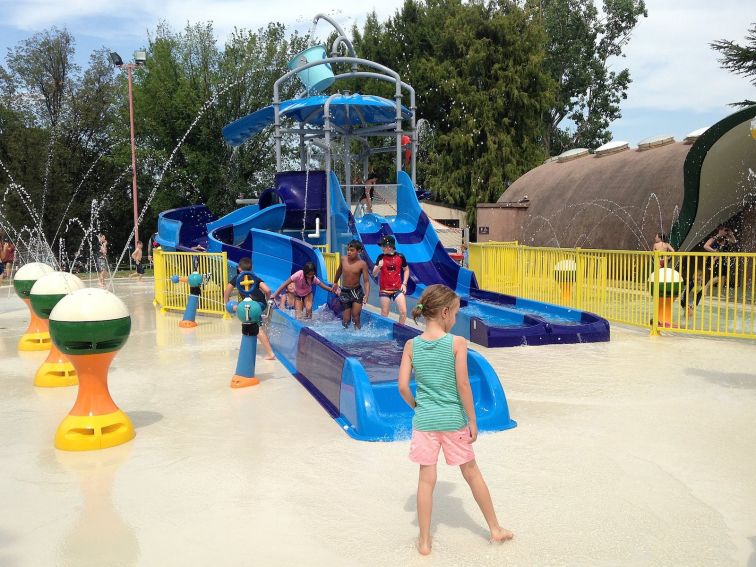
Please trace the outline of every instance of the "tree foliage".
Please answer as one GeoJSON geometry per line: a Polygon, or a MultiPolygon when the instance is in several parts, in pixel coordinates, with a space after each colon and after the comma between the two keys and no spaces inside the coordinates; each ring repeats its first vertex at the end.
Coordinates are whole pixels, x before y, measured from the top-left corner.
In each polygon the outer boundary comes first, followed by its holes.
{"type": "Polygon", "coordinates": [[[648,14],[643,0],[603,0],[603,10],[599,12],[593,0],[537,0],[529,4],[537,11],[546,31],[547,39],[545,67],[558,86],[554,104],[548,114],[545,144],[550,155],[556,155],[567,149],[577,147],[595,148],[611,139],[609,128],[611,122],[621,117],[620,102],[627,98],[626,91],[631,82],[629,69],[613,70],[611,64],[624,55],[623,50],[640,18],[648,14]]]}
{"type": "MultiPolygon", "coordinates": [[[[710,44],[712,48],[721,54],[720,61],[722,67],[734,73],[748,78],[752,85],[756,86],[756,23],[752,23],[746,38],[746,45],[742,46],[730,40],[719,40],[715,41],[710,44]]],[[[749,100],[745,100],[740,102],[732,103],[731,106],[748,106],[756,104],[756,101],[749,100]]]]}
{"type": "Polygon", "coordinates": [[[433,148],[428,154],[428,162],[419,164],[420,181],[430,188],[437,199],[465,208],[472,219],[477,202],[495,201],[510,182],[544,159],[542,117],[548,110],[552,101],[552,82],[543,69],[545,39],[542,28],[529,12],[509,2],[495,2],[448,0],[430,0],[423,2],[407,0],[401,10],[381,25],[374,15],[368,18],[362,32],[355,30],[355,47],[360,55],[396,69],[417,91],[417,117],[429,121],[433,148]]]}
{"type": "MultiPolygon", "coordinates": [[[[83,73],[74,63],[75,42],[67,30],[52,29],[36,34],[9,51],[6,67],[0,66],[0,177],[0,228],[14,239],[40,226],[56,254],[61,245],[73,256],[87,231],[105,231],[115,251],[126,244],[132,228],[131,161],[127,72],[113,68],[106,50],[93,52],[83,73]]],[[[287,37],[283,26],[275,23],[255,32],[236,29],[223,49],[217,47],[211,23],[190,25],[178,34],[162,23],[147,41],[147,65],[132,69],[140,211],[154,192],[139,232],[142,238],[154,231],[159,210],[205,201],[219,215],[231,210],[239,193],[252,194],[270,185],[276,168],[269,140],[262,135],[233,152],[221,139],[222,126],[270,103],[273,82],[286,71],[287,60],[306,45],[301,36],[287,37]]]]}

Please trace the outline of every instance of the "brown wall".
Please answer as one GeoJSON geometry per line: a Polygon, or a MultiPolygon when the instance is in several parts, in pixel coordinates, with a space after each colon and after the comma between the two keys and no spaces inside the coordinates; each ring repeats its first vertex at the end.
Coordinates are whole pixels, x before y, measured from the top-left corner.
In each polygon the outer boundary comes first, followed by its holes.
{"type": "Polygon", "coordinates": [[[512,207],[493,207],[482,205],[477,207],[477,242],[502,241],[509,241],[518,240],[521,232],[523,224],[527,218],[527,208],[523,207],[514,208],[512,207]],[[488,233],[484,233],[487,229],[488,233]]]}

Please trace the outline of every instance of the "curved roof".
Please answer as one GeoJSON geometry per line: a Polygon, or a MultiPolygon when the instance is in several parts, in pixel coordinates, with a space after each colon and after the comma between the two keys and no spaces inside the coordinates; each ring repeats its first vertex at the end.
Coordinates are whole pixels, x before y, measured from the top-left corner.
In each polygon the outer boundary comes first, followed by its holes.
{"type": "MultiPolygon", "coordinates": [[[[527,212],[518,234],[508,235],[527,245],[636,250],[650,248],[657,232],[670,233],[672,245],[681,250],[692,250],[721,223],[729,222],[756,199],[756,142],[750,136],[750,121],[756,114],[756,105],[734,113],[700,133],[694,143],[668,143],[643,150],[629,150],[601,157],[592,155],[566,162],[548,162],[530,171],[518,179],[503,193],[498,202],[506,204],[528,203],[527,212]]],[[[749,231],[756,231],[756,227],[745,227],[749,231]]]]}
{"type": "MultiPolygon", "coordinates": [[[[336,95],[331,101],[330,106],[331,121],[339,127],[356,126],[364,126],[378,124],[388,124],[396,121],[396,107],[393,101],[373,95],[352,94],[336,95]]],[[[249,138],[274,123],[274,108],[271,104],[225,126],[222,130],[224,139],[233,146],[241,145],[249,138]]],[[[301,99],[294,99],[281,102],[279,110],[281,117],[291,118],[303,125],[324,126],[324,106],[330,95],[318,95],[301,99]]],[[[411,111],[402,105],[401,110],[403,119],[410,119],[411,111]]]]}
{"type": "Polygon", "coordinates": [[[612,249],[648,249],[653,242],[654,234],[659,231],[668,232],[681,207],[683,196],[683,163],[692,146],[676,143],[645,151],[629,150],[600,157],[592,155],[564,163],[554,162],[541,165],[517,179],[500,197],[498,203],[517,203],[529,198],[527,214],[518,239],[522,244],[540,246],[578,247],[612,249]]]}

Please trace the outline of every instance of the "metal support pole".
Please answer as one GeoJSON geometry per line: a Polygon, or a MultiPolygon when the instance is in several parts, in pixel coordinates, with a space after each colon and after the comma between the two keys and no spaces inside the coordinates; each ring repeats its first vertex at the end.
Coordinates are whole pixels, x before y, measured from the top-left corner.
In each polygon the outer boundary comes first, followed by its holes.
{"type": "Polygon", "coordinates": [[[128,89],[130,120],[131,153],[132,163],[132,194],[133,206],[134,228],[134,241],[135,249],[139,240],[138,223],[138,202],[137,181],[136,158],[135,133],[134,126],[133,92],[132,85],[132,70],[133,64],[127,63],[128,89]]]}

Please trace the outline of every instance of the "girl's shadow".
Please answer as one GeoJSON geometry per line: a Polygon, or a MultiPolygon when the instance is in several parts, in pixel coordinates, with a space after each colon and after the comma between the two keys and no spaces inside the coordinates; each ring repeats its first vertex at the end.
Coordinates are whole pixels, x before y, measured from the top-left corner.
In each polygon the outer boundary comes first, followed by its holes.
{"type": "MultiPolygon", "coordinates": [[[[452,495],[454,488],[459,484],[450,482],[437,482],[434,490],[433,507],[433,513],[431,523],[431,536],[435,533],[436,526],[442,524],[454,528],[464,528],[475,534],[480,535],[486,540],[490,535],[485,526],[471,518],[464,508],[462,499],[452,495]]],[[[404,508],[407,511],[416,512],[416,496],[414,495],[408,498],[404,508]]],[[[418,525],[416,514],[412,523],[414,527],[418,525]]],[[[464,487],[468,485],[463,481],[464,487]]]]}

